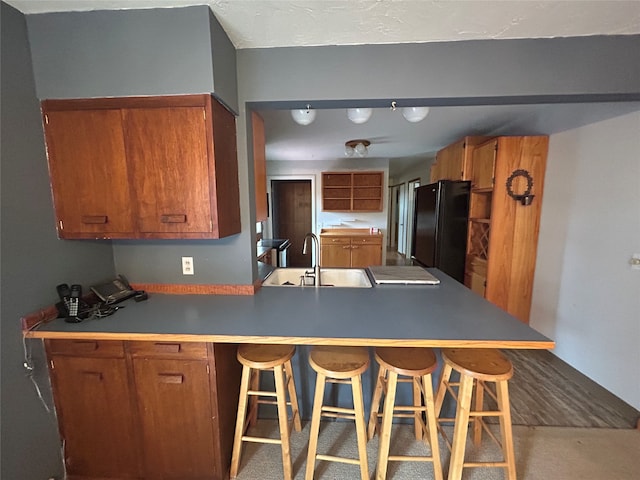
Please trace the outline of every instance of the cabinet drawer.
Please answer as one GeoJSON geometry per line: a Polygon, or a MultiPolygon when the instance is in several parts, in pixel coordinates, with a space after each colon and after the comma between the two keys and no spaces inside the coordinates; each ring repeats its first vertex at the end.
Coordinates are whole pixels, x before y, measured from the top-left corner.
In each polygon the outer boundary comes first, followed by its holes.
{"type": "Polygon", "coordinates": [[[104,340],[84,340],[62,339],[49,339],[45,341],[47,348],[49,354],[68,355],[91,357],[103,357],[120,358],[124,357],[124,349],[122,341],[104,340]]]}
{"type": "Polygon", "coordinates": [[[132,357],[152,357],[175,358],[203,359],[207,358],[207,344],[203,342],[183,342],[161,341],[156,342],[152,341],[129,341],[127,346],[132,357]]]}
{"type": "Polygon", "coordinates": [[[370,245],[368,244],[375,245],[381,245],[382,243],[382,239],[378,237],[352,237],[351,242],[354,245],[363,245],[365,244],[370,245]]]}
{"type": "Polygon", "coordinates": [[[351,241],[350,237],[321,237],[321,245],[350,245],[351,241]]]}

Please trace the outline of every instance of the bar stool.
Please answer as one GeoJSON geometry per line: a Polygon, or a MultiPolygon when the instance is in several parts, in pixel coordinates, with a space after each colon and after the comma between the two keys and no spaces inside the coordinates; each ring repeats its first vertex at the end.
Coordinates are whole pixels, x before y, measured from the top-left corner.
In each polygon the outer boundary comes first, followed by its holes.
{"type": "Polygon", "coordinates": [[[368,439],[372,438],[378,428],[378,417],[382,418],[376,479],[381,480],[386,479],[388,461],[419,461],[432,462],[435,480],[442,480],[442,470],[438,442],[438,433],[431,374],[437,367],[436,356],[431,348],[407,348],[377,347],[375,351],[375,357],[379,365],[379,371],[373,398],[368,426],[368,439]],[[389,455],[391,433],[393,417],[413,418],[416,440],[427,440],[431,448],[431,456],[389,455]],[[413,406],[395,406],[397,382],[413,384],[413,406]],[[384,394],[383,414],[379,413],[381,398],[384,394]],[[423,412],[426,418],[426,425],[423,419],[423,412]],[[412,413],[395,413],[397,412],[414,412],[412,413]]]}
{"type": "Polygon", "coordinates": [[[369,367],[369,355],[366,347],[346,347],[316,346],[310,351],[309,362],[311,366],[317,373],[306,469],[305,480],[313,480],[316,459],[359,465],[362,480],[369,480],[366,446],[367,441],[362,390],[361,375],[369,367]],[[317,450],[321,416],[355,420],[359,458],[354,459],[321,454],[317,454],[317,450]],[[327,383],[351,384],[354,409],[324,405],[324,391],[327,383]]]}
{"type": "Polygon", "coordinates": [[[238,347],[237,354],[237,359],[243,366],[236,424],[230,473],[230,478],[235,478],[238,472],[242,450],[242,442],[250,442],[276,444],[281,444],[284,475],[284,480],[292,480],[292,467],[290,451],[290,431],[287,410],[287,406],[291,407],[294,427],[297,431],[301,431],[301,422],[291,363],[291,359],[295,352],[295,346],[289,345],[259,345],[243,344],[238,347]],[[258,404],[277,404],[280,439],[257,437],[244,435],[247,427],[257,419],[257,410],[258,404]],[[275,391],[259,391],[259,376],[261,371],[274,371],[275,391]],[[251,409],[247,416],[247,405],[251,396],[251,409]],[[266,400],[260,397],[275,397],[276,401],[266,400]],[[288,390],[289,401],[286,400],[288,390]]]}
{"type": "MultiPolygon", "coordinates": [[[[445,395],[448,391],[457,403],[452,444],[449,440],[444,431],[440,429],[451,451],[448,480],[460,480],[464,467],[501,467],[506,469],[508,480],[516,480],[516,475],[508,387],[508,380],[513,376],[513,365],[500,351],[493,349],[441,349],[444,363],[435,402],[436,414],[440,413],[445,395]],[[473,423],[474,443],[479,446],[483,429],[501,447],[504,459],[500,462],[464,462],[466,442],[470,417],[473,423]],[[484,418],[490,416],[499,417],[501,442],[485,424],[484,418]],[[497,402],[497,410],[484,410],[483,405],[484,391],[497,402]],[[461,375],[458,383],[449,381],[453,369],[461,375]],[[495,393],[487,387],[487,382],[495,383],[495,393]],[[471,410],[475,386],[474,410],[471,410]]],[[[440,422],[451,419],[439,419],[440,422]]]]}

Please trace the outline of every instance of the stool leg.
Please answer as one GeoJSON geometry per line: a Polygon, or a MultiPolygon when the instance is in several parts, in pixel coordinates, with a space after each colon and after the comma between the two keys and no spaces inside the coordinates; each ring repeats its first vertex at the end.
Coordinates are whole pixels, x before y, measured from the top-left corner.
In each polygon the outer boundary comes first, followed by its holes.
{"type": "Polygon", "coordinates": [[[378,461],[376,475],[376,480],[385,480],[387,471],[393,414],[397,384],[398,374],[393,371],[388,371],[387,385],[384,404],[381,430],[379,440],[379,448],[378,461]]]}
{"type": "Polygon", "coordinates": [[[357,437],[360,464],[361,478],[363,480],[369,480],[368,464],[366,448],[367,441],[367,437],[365,421],[364,404],[363,399],[361,377],[359,374],[351,378],[353,397],[355,421],[357,437]]]}
{"type": "Polygon", "coordinates": [[[288,417],[286,401],[286,390],[284,380],[284,373],[282,365],[274,366],[274,371],[276,395],[281,443],[282,456],[284,473],[284,480],[292,480],[292,470],[289,435],[288,417]]]}
{"type": "Polygon", "coordinates": [[[378,426],[378,418],[380,403],[384,386],[387,369],[380,365],[373,398],[372,401],[370,415],[368,425],[368,440],[372,439],[378,426]]]}
{"type": "MultiPolygon", "coordinates": [[[[476,383],[474,391],[474,411],[478,412],[482,412],[484,408],[484,384],[482,381],[476,380],[475,384],[476,383]]],[[[473,441],[476,446],[480,446],[483,430],[484,418],[481,416],[476,416],[473,420],[473,441]]]]}
{"type": "Polygon", "coordinates": [[[444,399],[447,391],[447,387],[446,383],[449,381],[452,371],[452,367],[445,363],[441,372],[440,377],[438,383],[438,388],[435,400],[435,413],[437,417],[439,417],[444,399]]]}
{"type": "Polygon", "coordinates": [[[322,373],[317,373],[311,424],[306,469],[305,480],[313,480],[314,473],[320,424],[326,377],[322,373]]]}
{"type": "Polygon", "coordinates": [[[508,390],[508,381],[496,381],[496,391],[499,410],[503,413],[500,417],[500,426],[504,459],[507,464],[508,480],[516,480],[515,457],[513,443],[512,428],[510,410],[510,406],[508,390]]]}
{"type": "Polygon", "coordinates": [[[423,387],[427,421],[428,433],[428,439],[430,444],[435,480],[443,480],[442,469],[439,446],[439,439],[437,427],[437,421],[435,413],[435,402],[433,392],[433,388],[430,374],[422,376],[422,383],[423,387]]]}
{"type": "Polygon", "coordinates": [[[250,382],[251,368],[243,366],[238,406],[236,426],[233,446],[232,461],[230,469],[230,477],[233,478],[237,476],[242,448],[242,438],[244,430],[247,408],[248,391],[250,382]]]}
{"type": "MultiPolygon", "coordinates": [[[[255,426],[257,421],[258,415],[258,409],[259,405],[257,396],[249,396],[248,402],[249,404],[248,410],[249,414],[248,415],[247,422],[248,426],[255,426]]],[[[260,376],[260,370],[253,369],[250,376],[249,389],[255,391],[259,390],[260,376]]]]}
{"type": "Polygon", "coordinates": [[[471,404],[473,385],[473,378],[467,375],[461,374],[460,385],[458,390],[455,422],[453,436],[453,440],[451,452],[448,480],[460,480],[462,476],[469,418],[469,412],[471,404]]]}
{"type": "Polygon", "coordinates": [[[284,370],[286,374],[289,396],[290,401],[292,410],[293,417],[294,427],[298,433],[302,429],[300,416],[300,412],[297,397],[291,361],[287,361],[284,365],[284,370]]]}
{"type": "MultiPolygon", "coordinates": [[[[420,379],[417,377],[412,378],[413,396],[413,404],[416,408],[422,406],[422,400],[420,388],[420,379]]],[[[422,420],[422,412],[416,411],[414,414],[414,430],[415,438],[419,441],[423,439],[422,420]]]]}

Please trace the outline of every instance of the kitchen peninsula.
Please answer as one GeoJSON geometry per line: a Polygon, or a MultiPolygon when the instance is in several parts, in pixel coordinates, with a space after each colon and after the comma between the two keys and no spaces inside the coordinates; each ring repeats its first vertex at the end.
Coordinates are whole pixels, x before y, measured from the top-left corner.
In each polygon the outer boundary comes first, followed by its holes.
{"type": "Polygon", "coordinates": [[[223,343],[262,343],[394,346],[477,347],[542,349],[553,348],[554,342],[490,303],[441,272],[431,269],[432,273],[442,281],[439,285],[427,286],[377,285],[370,289],[294,287],[263,287],[254,295],[152,295],[148,301],[141,303],[127,302],[126,307],[110,317],[74,324],[58,319],[25,333],[26,337],[111,340],[185,341],[223,343]]]}
{"type": "MultiPolygon", "coordinates": [[[[59,318],[23,332],[27,338],[43,338],[45,342],[67,472],[82,478],[163,478],[170,473],[174,478],[219,480],[228,478],[241,368],[235,357],[236,344],[243,343],[458,347],[553,348],[553,342],[438,270],[429,269],[441,282],[437,285],[376,285],[372,288],[300,287],[263,287],[254,295],[180,295],[152,294],[147,302],[128,301],[113,316],[71,324],[59,318]],[[101,438],[100,445],[95,445],[94,438],[101,438]]],[[[299,363],[307,365],[301,348],[299,363]]]]}

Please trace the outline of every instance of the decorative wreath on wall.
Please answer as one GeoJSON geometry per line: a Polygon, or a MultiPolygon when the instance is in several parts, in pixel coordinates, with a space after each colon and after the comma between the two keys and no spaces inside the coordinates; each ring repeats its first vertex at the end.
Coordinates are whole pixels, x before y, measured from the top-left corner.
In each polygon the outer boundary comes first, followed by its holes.
{"type": "Polygon", "coordinates": [[[520,201],[524,205],[530,205],[535,195],[531,195],[531,191],[533,184],[533,178],[527,170],[522,169],[518,169],[513,171],[506,181],[506,186],[508,195],[515,200],[520,201]],[[518,177],[524,177],[527,182],[527,187],[525,191],[521,194],[515,193],[513,190],[513,181],[518,177]]]}

